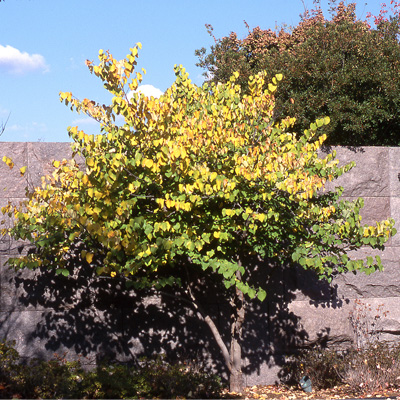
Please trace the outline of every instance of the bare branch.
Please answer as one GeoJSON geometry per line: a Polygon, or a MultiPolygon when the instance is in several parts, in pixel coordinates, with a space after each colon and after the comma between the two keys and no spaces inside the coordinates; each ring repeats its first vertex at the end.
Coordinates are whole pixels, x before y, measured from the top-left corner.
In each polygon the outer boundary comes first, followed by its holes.
{"type": "Polygon", "coordinates": [[[0,136],[2,135],[5,130],[6,126],[10,116],[10,114],[9,114],[6,121],[4,122],[6,123],[1,123],[0,128],[0,136]]]}

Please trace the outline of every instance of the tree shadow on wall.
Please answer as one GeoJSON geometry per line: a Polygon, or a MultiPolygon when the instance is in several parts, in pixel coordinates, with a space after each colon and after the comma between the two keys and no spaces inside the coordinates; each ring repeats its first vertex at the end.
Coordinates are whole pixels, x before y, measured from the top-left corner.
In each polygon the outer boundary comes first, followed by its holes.
{"type": "MultiPolygon", "coordinates": [[[[22,271],[11,277],[8,284],[16,286],[19,308],[35,311],[38,318],[24,334],[30,357],[50,358],[51,354],[68,352],[67,357],[74,358],[77,353],[90,365],[104,359],[108,360],[135,363],[142,357],[163,353],[172,361],[179,359],[208,366],[223,376],[228,377],[223,358],[206,323],[200,320],[195,311],[173,295],[159,295],[151,291],[137,291],[125,289],[124,282],[117,279],[96,277],[88,265],[73,269],[73,276],[65,277],[46,270],[22,271]]],[[[328,307],[340,307],[340,303],[336,301],[336,288],[332,288],[328,283],[320,281],[311,273],[292,266],[285,267],[268,264],[254,270],[264,274],[255,278],[266,286],[268,295],[265,302],[249,301],[242,346],[242,355],[247,361],[243,369],[245,375],[261,375],[263,366],[283,366],[285,354],[291,353],[308,342],[309,334],[301,327],[299,318],[289,308],[290,302],[301,296],[328,307]]],[[[220,329],[223,338],[229,348],[230,336],[230,310],[221,282],[216,279],[208,280],[199,271],[197,276],[196,295],[203,306],[220,329]]]]}
{"type": "MultiPolygon", "coordinates": [[[[282,374],[286,356],[296,354],[300,349],[309,347],[318,343],[323,347],[330,344],[329,327],[320,327],[319,333],[306,331],[303,327],[301,317],[295,314],[290,307],[290,303],[296,300],[304,300],[306,307],[340,308],[342,303],[337,294],[337,285],[330,285],[326,280],[319,280],[313,272],[292,264],[281,265],[271,263],[267,264],[263,263],[259,268],[255,267],[255,274],[252,278],[257,284],[263,284],[267,291],[267,299],[262,303],[256,300],[249,303],[244,342],[243,353],[247,360],[247,364],[243,370],[246,375],[260,376],[265,374],[265,365],[274,369],[273,376],[279,372],[278,376],[284,378],[282,374]]],[[[254,264],[258,263],[253,259],[254,264]]]]}

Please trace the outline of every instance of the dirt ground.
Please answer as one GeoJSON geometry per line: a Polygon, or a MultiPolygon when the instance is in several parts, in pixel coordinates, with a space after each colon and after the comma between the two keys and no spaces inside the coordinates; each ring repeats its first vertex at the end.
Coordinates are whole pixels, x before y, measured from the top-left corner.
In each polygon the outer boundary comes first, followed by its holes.
{"type": "Polygon", "coordinates": [[[351,391],[349,387],[345,385],[336,387],[331,389],[319,390],[314,390],[308,394],[299,388],[290,388],[283,386],[278,386],[273,385],[269,386],[255,386],[246,388],[242,394],[226,392],[226,397],[241,399],[259,399],[298,400],[319,399],[323,400],[338,399],[385,399],[389,398],[393,399],[400,400],[400,389],[383,391],[375,393],[364,393],[351,391]]]}

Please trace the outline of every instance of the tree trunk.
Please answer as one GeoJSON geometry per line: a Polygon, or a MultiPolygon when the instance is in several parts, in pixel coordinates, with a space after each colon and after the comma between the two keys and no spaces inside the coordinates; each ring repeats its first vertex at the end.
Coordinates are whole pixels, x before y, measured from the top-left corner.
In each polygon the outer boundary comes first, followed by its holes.
{"type": "MultiPolygon", "coordinates": [[[[243,292],[237,288],[234,289],[234,293],[231,299],[230,303],[232,311],[231,316],[231,346],[229,351],[226,346],[216,325],[206,311],[204,310],[196,299],[190,287],[188,283],[186,294],[188,295],[188,299],[182,297],[178,295],[160,292],[169,297],[177,298],[194,307],[201,317],[208,325],[222,353],[229,372],[230,391],[239,393],[243,391],[244,385],[241,366],[241,348],[243,325],[245,314],[245,304],[243,292]]],[[[238,279],[242,278],[239,270],[236,274],[238,279]]]]}
{"type": "Polygon", "coordinates": [[[230,392],[234,392],[241,393],[243,389],[243,377],[241,367],[241,345],[236,339],[232,339],[231,348],[231,356],[232,368],[230,372],[230,378],[229,382],[230,386],[230,392]]]}
{"type": "Polygon", "coordinates": [[[241,354],[241,348],[243,324],[245,316],[245,305],[243,292],[236,288],[235,289],[235,294],[232,303],[231,339],[230,355],[231,359],[230,382],[230,392],[242,392],[244,387],[241,364],[242,355],[241,354]]]}

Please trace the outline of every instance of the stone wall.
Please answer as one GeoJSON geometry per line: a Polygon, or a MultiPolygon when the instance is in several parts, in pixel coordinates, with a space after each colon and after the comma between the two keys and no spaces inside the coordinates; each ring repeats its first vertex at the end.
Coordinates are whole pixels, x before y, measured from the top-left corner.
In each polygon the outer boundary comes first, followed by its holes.
{"type": "MultiPolygon", "coordinates": [[[[0,338],[15,340],[18,351],[25,357],[51,357],[55,352],[71,359],[81,356],[84,363],[93,364],[100,358],[108,357],[126,361],[136,360],[138,356],[161,352],[190,359],[203,360],[224,374],[223,360],[207,328],[189,308],[182,312],[182,304],[169,297],[123,290],[122,283],[112,279],[91,277],[90,271],[77,270],[73,278],[57,277],[47,271],[32,271],[12,272],[4,266],[6,259],[22,250],[21,245],[3,237],[0,242],[0,338]]],[[[356,337],[349,319],[350,313],[358,308],[372,320],[379,313],[379,327],[382,339],[397,340],[400,333],[400,234],[390,240],[384,252],[379,252],[386,271],[369,276],[348,274],[337,278],[330,285],[316,280],[312,273],[292,268],[271,268],[268,276],[269,296],[264,303],[251,303],[245,330],[244,349],[246,385],[274,383],[278,378],[285,356],[300,347],[320,341],[329,346],[349,346],[356,337]],[[356,304],[357,299],[371,306],[371,312],[356,304]]],[[[400,222],[400,148],[365,147],[361,148],[337,148],[338,159],[343,163],[354,160],[358,166],[334,184],[345,187],[344,195],[347,199],[362,197],[366,200],[362,211],[363,219],[366,223],[391,217],[400,222]]],[[[12,171],[2,162],[0,166],[0,207],[10,200],[16,202],[24,198],[26,185],[40,185],[40,177],[51,172],[51,160],[66,158],[70,155],[69,143],[1,143],[0,159],[5,155],[12,158],[16,165],[12,171]],[[26,165],[29,169],[25,178],[20,177],[19,168],[26,165]]],[[[215,296],[203,299],[203,304],[210,312],[226,339],[229,333],[225,321],[229,315],[226,306],[216,290],[215,296]]]]}

